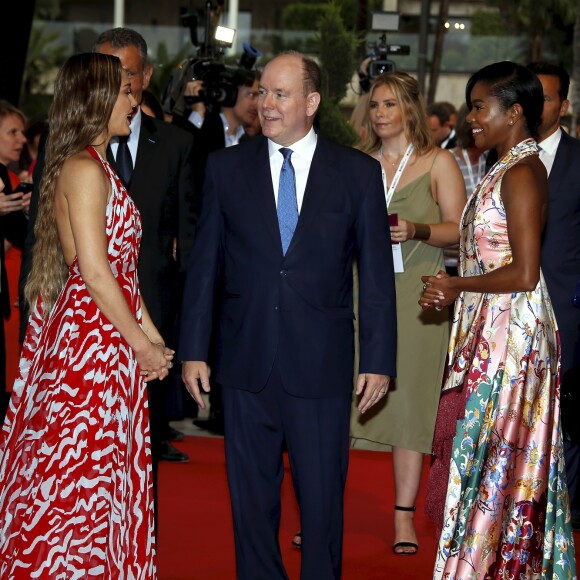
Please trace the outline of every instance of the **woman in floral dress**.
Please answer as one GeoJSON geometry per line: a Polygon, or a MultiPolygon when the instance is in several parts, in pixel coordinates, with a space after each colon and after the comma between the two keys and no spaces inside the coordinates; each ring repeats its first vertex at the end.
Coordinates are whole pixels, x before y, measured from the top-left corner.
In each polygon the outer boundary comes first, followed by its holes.
{"type": "Polygon", "coordinates": [[[540,269],[540,239],[547,209],[547,176],[532,137],[540,123],[544,96],[539,80],[524,67],[507,61],[487,66],[471,76],[466,91],[468,118],[479,149],[495,148],[499,159],[472,194],[462,215],[459,276],[451,278],[444,273],[423,277],[425,288],[420,303],[423,308],[441,307],[456,300],[446,373],[437,421],[427,509],[441,531],[433,578],[455,579],[488,578],[538,579],[543,578],[576,578],[576,570],[562,450],[559,396],[559,340],[553,310],[540,269]]]}

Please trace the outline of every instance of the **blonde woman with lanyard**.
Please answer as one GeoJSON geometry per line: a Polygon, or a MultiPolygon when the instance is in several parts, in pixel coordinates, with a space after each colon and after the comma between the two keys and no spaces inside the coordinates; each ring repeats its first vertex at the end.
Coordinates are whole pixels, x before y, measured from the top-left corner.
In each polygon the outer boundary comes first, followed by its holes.
{"type": "Polygon", "coordinates": [[[361,149],[379,160],[382,166],[388,210],[391,217],[391,234],[396,272],[398,340],[397,375],[384,402],[362,416],[354,409],[351,421],[352,448],[393,450],[395,489],[394,537],[393,552],[399,555],[412,555],[418,551],[418,542],[413,523],[415,504],[421,477],[424,454],[430,454],[448,340],[448,309],[421,311],[417,303],[423,288],[421,277],[426,269],[435,274],[444,268],[442,248],[458,242],[460,216],[466,201],[464,183],[457,164],[451,154],[434,146],[423,99],[417,82],[406,73],[393,72],[380,75],[371,86],[368,113],[369,131],[361,149]]]}

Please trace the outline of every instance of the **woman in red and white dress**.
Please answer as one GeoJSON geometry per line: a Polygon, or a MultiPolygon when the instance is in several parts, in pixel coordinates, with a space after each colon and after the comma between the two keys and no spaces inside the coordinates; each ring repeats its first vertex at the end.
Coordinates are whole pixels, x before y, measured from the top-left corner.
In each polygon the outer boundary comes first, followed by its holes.
{"type": "Polygon", "coordinates": [[[137,209],[105,159],[110,136],[128,134],[130,113],[135,105],[128,79],[116,57],[92,53],[72,56],[58,74],[51,110],[45,169],[41,185],[32,270],[25,290],[31,314],[11,403],[0,437],[0,577],[4,579],[28,578],[154,578],[156,574],[150,443],[145,381],[166,377],[173,357],[151,321],[140,296],[136,273],[142,224],[137,209]]]}

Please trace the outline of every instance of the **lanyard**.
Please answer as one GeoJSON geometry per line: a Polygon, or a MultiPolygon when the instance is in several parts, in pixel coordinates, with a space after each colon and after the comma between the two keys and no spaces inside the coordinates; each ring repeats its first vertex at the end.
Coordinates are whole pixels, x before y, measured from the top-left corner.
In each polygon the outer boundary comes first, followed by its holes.
{"type": "MultiPolygon", "coordinates": [[[[394,194],[396,187],[405,168],[413,152],[414,148],[413,144],[410,144],[407,148],[404,156],[399,165],[392,182],[391,183],[386,192],[386,204],[388,208],[394,194]]],[[[378,153],[379,162],[382,156],[382,144],[378,153]]],[[[386,174],[383,168],[382,172],[383,178],[384,183],[386,183],[386,174]]]]}
{"type": "Polygon", "coordinates": [[[468,193],[471,194],[475,189],[479,181],[483,175],[483,170],[485,166],[485,159],[483,155],[480,155],[478,161],[477,178],[477,182],[474,176],[471,162],[466,150],[467,149],[462,149],[463,158],[465,162],[469,176],[470,184],[470,189],[468,193]]]}

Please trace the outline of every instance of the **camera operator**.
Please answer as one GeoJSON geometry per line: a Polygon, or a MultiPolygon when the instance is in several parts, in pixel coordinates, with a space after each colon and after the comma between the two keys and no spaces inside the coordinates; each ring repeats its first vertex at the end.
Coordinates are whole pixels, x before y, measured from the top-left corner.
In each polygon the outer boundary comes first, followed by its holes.
{"type": "Polygon", "coordinates": [[[244,80],[238,88],[236,102],[233,107],[227,107],[214,102],[206,103],[203,98],[204,80],[192,80],[186,84],[184,93],[186,98],[193,98],[197,101],[192,103],[182,116],[173,116],[173,123],[191,132],[194,136],[193,160],[194,164],[196,184],[199,188],[202,186],[207,158],[210,152],[238,144],[245,135],[245,126],[253,126],[258,114],[257,109],[259,74],[257,70],[249,70],[245,75],[244,80]]]}
{"type": "MultiPolygon", "coordinates": [[[[184,93],[186,99],[193,97],[194,102],[185,111],[183,115],[174,115],[172,122],[194,134],[193,160],[196,190],[200,191],[203,184],[206,162],[209,154],[214,151],[236,145],[242,140],[255,135],[255,125],[258,114],[257,105],[260,72],[254,69],[245,72],[244,79],[237,89],[237,98],[234,106],[229,107],[213,102],[204,102],[204,81],[194,80],[186,83],[184,93]]],[[[209,398],[210,410],[208,419],[194,419],[194,424],[213,433],[223,435],[223,412],[220,386],[212,382],[209,398]]]]}

